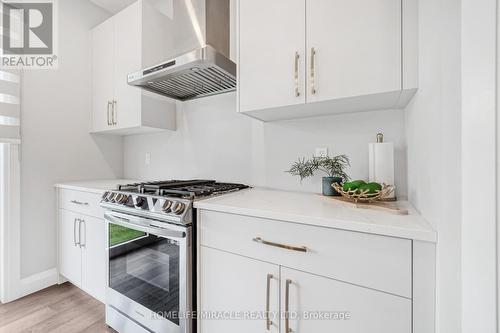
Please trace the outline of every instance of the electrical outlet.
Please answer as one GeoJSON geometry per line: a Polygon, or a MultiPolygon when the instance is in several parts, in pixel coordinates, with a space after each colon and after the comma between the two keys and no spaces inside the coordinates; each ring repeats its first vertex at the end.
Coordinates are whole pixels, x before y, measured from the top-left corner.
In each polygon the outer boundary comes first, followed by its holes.
{"type": "Polygon", "coordinates": [[[151,152],[150,154],[149,152],[145,154],[145,166],[147,167],[151,165],[151,152]]]}
{"type": "Polygon", "coordinates": [[[328,155],[328,148],[322,147],[324,148],[317,148],[316,147],[314,156],[317,157],[327,157],[328,155]]]}

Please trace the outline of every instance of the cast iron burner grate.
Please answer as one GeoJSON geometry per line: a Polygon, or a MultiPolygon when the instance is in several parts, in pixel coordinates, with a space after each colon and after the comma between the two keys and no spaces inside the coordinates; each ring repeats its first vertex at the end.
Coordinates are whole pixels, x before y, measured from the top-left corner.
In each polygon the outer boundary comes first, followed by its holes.
{"type": "Polygon", "coordinates": [[[249,188],[249,186],[241,184],[225,183],[221,183],[211,180],[189,180],[187,181],[173,180],[162,181],[139,183],[118,186],[118,190],[125,192],[139,193],[144,194],[149,194],[161,196],[170,196],[195,199],[196,198],[205,197],[225,193],[236,191],[247,188],[249,188]]]}

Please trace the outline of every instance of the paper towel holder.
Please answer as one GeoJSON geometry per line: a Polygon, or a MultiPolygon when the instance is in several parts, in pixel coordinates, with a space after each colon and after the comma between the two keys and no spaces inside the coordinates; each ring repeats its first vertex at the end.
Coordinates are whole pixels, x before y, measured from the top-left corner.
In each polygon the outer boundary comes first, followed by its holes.
{"type": "Polygon", "coordinates": [[[375,142],[379,143],[383,143],[384,137],[383,133],[378,133],[376,137],[377,139],[377,141],[375,142]]]}

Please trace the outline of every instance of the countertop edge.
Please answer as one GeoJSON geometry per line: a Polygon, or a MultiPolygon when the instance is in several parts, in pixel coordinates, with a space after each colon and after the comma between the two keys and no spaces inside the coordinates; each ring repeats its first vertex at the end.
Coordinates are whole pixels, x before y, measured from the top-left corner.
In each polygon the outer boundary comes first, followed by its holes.
{"type": "Polygon", "coordinates": [[[137,182],[137,180],[119,179],[97,179],[99,180],[76,181],[63,182],[59,182],[53,185],[55,189],[62,189],[78,191],[85,192],[89,193],[102,194],[107,190],[112,189],[112,184],[132,183],[137,182]],[[105,186],[105,188],[102,187],[103,184],[109,185],[111,186],[105,186]]]}
{"type": "Polygon", "coordinates": [[[353,221],[333,219],[325,219],[321,218],[289,214],[272,212],[255,209],[233,207],[200,201],[195,203],[194,207],[198,209],[253,217],[295,223],[312,226],[366,233],[392,237],[408,239],[426,242],[437,243],[437,233],[433,230],[419,230],[415,229],[399,228],[392,226],[385,226],[351,220],[353,221]]]}
{"type": "Polygon", "coordinates": [[[57,189],[62,189],[73,190],[83,192],[87,192],[91,193],[102,194],[106,190],[89,187],[73,185],[61,184],[56,184],[53,186],[57,189]]]}

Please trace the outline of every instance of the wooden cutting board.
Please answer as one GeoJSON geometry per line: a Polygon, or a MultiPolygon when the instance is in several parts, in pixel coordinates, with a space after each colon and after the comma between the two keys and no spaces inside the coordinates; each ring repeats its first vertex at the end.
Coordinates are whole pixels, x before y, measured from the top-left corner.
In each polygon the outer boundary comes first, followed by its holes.
{"type": "Polygon", "coordinates": [[[402,215],[408,215],[408,210],[406,209],[400,208],[397,201],[388,202],[386,201],[377,201],[370,203],[360,202],[356,203],[346,198],[341,196],[342,197],[328,197],[334,200],[340,201],[350,205],[355,208],[364,209],[369,209],[385,211],[393,214],[402,215]]]}

